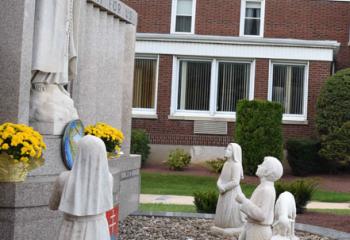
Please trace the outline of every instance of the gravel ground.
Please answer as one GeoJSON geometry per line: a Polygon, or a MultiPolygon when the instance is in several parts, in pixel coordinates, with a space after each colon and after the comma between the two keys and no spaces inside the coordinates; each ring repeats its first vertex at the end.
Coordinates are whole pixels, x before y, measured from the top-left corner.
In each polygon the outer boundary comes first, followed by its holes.
{"type": "MultiPolygon", "coordinates": [[[[133,216],[129,216],[120,226],[120,239],[125,240],[176,240],[174,239],[183,240],[212,240],[216,239],[227,240],[232,240],[232,238],[228,238],[218,237],[210,233],[210,228],[212,225],[212,220],[189,218],[177,218],[155,217],[133,216]]],[[[299,236],[301,240],[331,240],[328,238],[301,232],[297,232],[297,236],[299,236]]]]}

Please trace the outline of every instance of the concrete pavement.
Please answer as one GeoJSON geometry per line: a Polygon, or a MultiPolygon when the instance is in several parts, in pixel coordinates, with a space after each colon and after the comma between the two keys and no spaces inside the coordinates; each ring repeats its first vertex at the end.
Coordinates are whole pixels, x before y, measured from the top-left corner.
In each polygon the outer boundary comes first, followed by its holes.
{"type": "MultiPolygon", "coordinates": [[[[161,195],[145,194],[141,194],[140,197],[140,203],[158,203],[165,204],[186,205],[194,205],[194,202],[193,204],[194,198],[191,196],[187,196],[165,195],[161,195]]],[[[306,208],[319,209],[349,209],[350,211],[350,203],[336,203],[320,202],[312,201],[307,204],[306,208]]]]}

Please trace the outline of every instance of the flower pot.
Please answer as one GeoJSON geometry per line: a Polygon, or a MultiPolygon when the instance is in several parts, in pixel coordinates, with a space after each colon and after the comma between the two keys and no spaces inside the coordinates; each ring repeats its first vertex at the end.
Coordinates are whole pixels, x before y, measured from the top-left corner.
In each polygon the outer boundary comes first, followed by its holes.
{"type": "Polygon", "coordinates": [[[21,182],[25,181],[28,171],[27,167],[22,163],[12,163],[10,159],[3,161],[5,159],[0,159],[1,163],[0,164],[0,182],[21,182]]]}

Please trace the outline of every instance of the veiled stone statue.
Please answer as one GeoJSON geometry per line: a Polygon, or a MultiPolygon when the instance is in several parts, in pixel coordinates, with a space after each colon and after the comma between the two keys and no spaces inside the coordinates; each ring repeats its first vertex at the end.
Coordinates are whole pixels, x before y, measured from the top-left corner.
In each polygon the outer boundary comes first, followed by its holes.
{"type": "Polygon", "coordinates": [[[242,151],[240,145],[234,143],[230,143],[227,147],[225,154],[227,160],[224,165],[221,173],[219,178],[217,182],[217,186],[219,190],[220,194],[218,200],[214,222],[214,226],[210,229],[214,232],[232,236],[237,235],[241,232],[244,222],[244,216],[242,216],[239,205],[235,200],[237,194],[242,194],[240,184],[240,180],[244,177],[243,173],[242,160],[242,151]]]}
{"type": "Polygon", "coordinates": [[[283,167],[279,160],[273,157],[265,157],[263,163],[259,165],[256,174],[260,178],[260,183],[254,191],[250,199],[246,198],[243,193],[239,194],[236,199],[241,205],[241,209],[247,216],[247,223],[245,223],[244,228],[238,240],[270,240],[272,236],[272,231],[271,227],[274,219],[274,209],[276,194],[274,186],[274,182],[281,178],[283,171],[283,167]]]}
{"type": "Polygon", "coordinates": [[[76,47],[78,8],[78,0],[61,0],[57,1],[45,0],[36,0],[33,47],[32,70],[32,81],[30,112],[30,119],[31,125],[42,133],[58,135],[62,133],[63,129],[68,122],[78,118],[77,110],[75,109],[73,101],[64,87],[68,84],[69,80],[75,79],[77,70],[76,59],[77,58],[76,47]]]}
{"type": "Polygon", "coordinates": [[[104,142],[100,139],[90,135],[86,135],[78,143],[78,151],[76,160],[71,171],[62,172],[56,180],[49,204],[50,209],[55,210],[59,210],[63,212],[64,216],[59,235],[58,240],[109,240],[110,236],[105,212],[113,208],[113,198],[112,194],[113,188],[113,177],[109,171],[106,149],[104,142]]]}
{"type": "Polygon", "coordinates": [[[299,238],[295,236],[295,227],[296,209],[296,205],[294,196],[289,192],[285,191],[279,196],[276,202],[275,207],[275,221],[273,225],[273,235],[272,240],[299,240],[299,238]]]}

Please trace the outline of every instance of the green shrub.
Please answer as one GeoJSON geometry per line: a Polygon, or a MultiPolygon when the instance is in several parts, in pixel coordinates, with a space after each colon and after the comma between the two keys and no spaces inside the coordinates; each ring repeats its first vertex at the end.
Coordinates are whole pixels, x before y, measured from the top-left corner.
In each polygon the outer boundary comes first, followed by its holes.
{"type": "Polygon", "coordinates": [[[210,160],[206,161],[206,165],[209,169],[210,170],[213,172],[217,173],[221,173],[223,166],[226,161],[227,160],[220,158],[216,158],[218,159],[210,160]]]}
{"type": "Polygon", "coordinates": [[[215,213],[218,200],[218,193],[214,191],[197,191],[193,193],[194,197],[194,203],[196,207],[197,212],[202,213],[215,213]]]}
{"type": "Polygon", "coordinates": [[[304,176],[310,174],[324,172],[326,171],[326,165],[323,159],[320,157],[318,153],[320,149],[320,143],[318,140],[302,139],[289,139],[286,144],[286,148],[288,152],[288,162],[291,168],[294,175],[300,176],[304,176]]]}
{"type": "Polygon", "coordinates": [[[320,151],[320,155],[324,156],[326,159],[330,159],[333,161],[329,162],[333,169],[339,168],[340,170],[350,168],[350,121],[344,123],[341,128],[328,135],[322,145],[322,149],[320,151]]]}
{"type": "Polygon", "coordinates": [[[302,213],[305,211],[307,203],[310,201],[314,193],[317,188],[317,182],[313,181],[296,180],[296,181],[289,183],[284,183],[278,182],[275,184],[276,194],[276,199],[277,201],[278,196],[285,191],[287,191],[293,194],[296,202],[297,213],[302,213]]]}
{"type": "Polygon", "coordinates": [[[242,148],[243,158],[243,167],[246,174],[253,175],[256,171],[257,166],[262,162],[265,156],[272,156],[281,159],[283,155],[283,146],[281,125],[282,117],[282,107],[279,103],[257,100],[254,101],[242,100],[238,102],[237,111],[237,118],[235,130],[235,141],[239,143],[242,148]]]}
{"type": "Polygon", "coordinates": [[[146,131],[142,129],[134,129],[132,130],[131,139],[131,147],[130,152],[133,154],[140,154],[141,156],[142,165],[144,165],[148,158],[150,151],[149,143],[150,143],[148,135],[146,131]]]}
{"type": "Polygon", "coordinates": [[[168,159],[166,162],[167,166],[172,170],[180,171],[182,170],[190,164],[191,158],[190,154],[186,153],[183,149],[177,149],[175,150],[170,152],[168,159]]]}
{"type": "Polygon", "coordinates": [[[321,146],[320,155],[326,158],[329,163],[336,169],[350,167],[350,161],[348,161],[350,155],[350,151],[347,143],[349,138],[341,136],[343,134],[347,134],[348,130],[348,126],[344,126],[345,123],[350,121],[350,68],[339,71],[335,74],[327,79],[321,90],[317,103],[316,125],[320,136],[321,146]],[[336,146],[336,151],[332,148],[336,146]]]}

